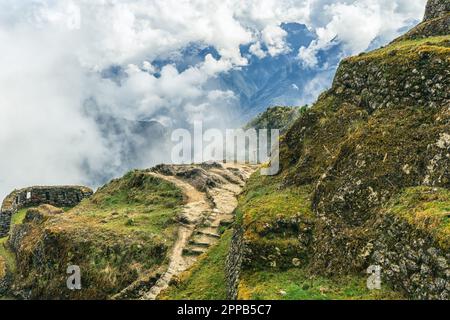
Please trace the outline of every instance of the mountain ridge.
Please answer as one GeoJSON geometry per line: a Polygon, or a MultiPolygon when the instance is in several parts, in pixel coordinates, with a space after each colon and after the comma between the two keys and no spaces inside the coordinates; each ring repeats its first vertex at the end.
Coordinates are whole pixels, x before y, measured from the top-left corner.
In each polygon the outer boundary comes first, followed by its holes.
{"type": "MultiPolygon", "coordinates": [[[[385,47],[343,60],[338,69],[332,87],[321,95],[313,106],[299,110],[281,107],[269,109],[247,127],[284,126],[285,132],[280,141],[280,173],[275,176],[264,176],[239,167],[225,167],[218,163],[177,166],[161,165],[149,170],[136,170],[110,182],[67,212],[47,205],[36,208],[23,208],[14,215],[9,237],[0,239],[0,290],[21,298],[81,298],[240,299],[435,299],[448,300],[450,291],[450,58],[449,1],[428,0],[424,22],[385,47]],[[200,257],[190,267],[173,273],[171,267],[172,249],[183,240],[176,232],[190,223],[189,204],[179,182],[205,196],[205,201],[219,209],[217,198],[231,192],[234,199],[225,201],[226,211],[235,219],[217,223],[214,209],[207,209],[197,228],[206,236],[204,228],[214,227],[214,247],[186,252],[200,257]],[[65,267],[78,263],[85,271],[86,291],[70,292],[65,288],[65,267]],[[376,291],[367,286],[368,271],[380,270],[381,287],[376,291]]],[[[203,240],[187,245],[203,246],[203,240]]]]}

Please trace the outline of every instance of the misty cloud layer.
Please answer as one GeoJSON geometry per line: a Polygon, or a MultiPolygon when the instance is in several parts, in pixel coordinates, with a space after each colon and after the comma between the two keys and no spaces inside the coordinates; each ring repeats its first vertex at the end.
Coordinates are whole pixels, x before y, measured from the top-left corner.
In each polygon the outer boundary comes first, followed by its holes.
{"type": "MultiPolygon", "coordinates": [[[[422,18],[426,0],[411,1],[407,0],[251,0],[247,1],[227,0],[156,1],[148,0],[80,0],[76,1],[28,0],[0,0],[0,197],[15,188],[36,184],[98,184],[102,179],[120,175],[130,166],[148,166],[168,160],[165,141],[158,137],[164,136],[164,128],[187,127],[196,120],[204,120],[207,126],[234,127],[239,109],[239,102],[234,91],[217,88],[211,84],[223,74],[248,65],[249,58],[241,53],[241,46],[247,45],[252,56],[259,59],[281,55],[291,50],[286,40],[287,32],[280,27],[283,22],[295,22],[306,25],[317,37],[309,46],[298,49],[298,63],[311,68],[317,68],[317,53],[329,46],[332,41],[338,41],[348,56],[366,50],[374,43],[386,43],[398,35],[401,29],[422,18]],[[214,48],[219,55],[208,54],[200,61],[180,71],[173,64],[155,65],[155,61],[180,59],[180,51],[193,44],[214,48]]],[[[329,82],[329,76],[321,74],[309,83],[308,97],[299,96],[299,101],[312,101],[329,82]]]]}

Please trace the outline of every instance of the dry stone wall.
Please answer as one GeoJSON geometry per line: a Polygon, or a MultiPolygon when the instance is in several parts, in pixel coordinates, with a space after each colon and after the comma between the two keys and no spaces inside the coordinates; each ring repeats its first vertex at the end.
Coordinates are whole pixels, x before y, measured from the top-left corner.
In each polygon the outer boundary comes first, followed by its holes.
{"type": "Polygon", "coordinates": [[[13,191],[10,195],[7,196],[3,202],[0,212],[0,237],[6,236],[9,232],[12,215],[22,208],[37,206],[44,204],[48,204],[59,207],[71,207],[75,206],[85,198],[90,196],[94,193],[91,189],[81,186],[68,186],[48,187],[40,186],[38,187],[31,187],[13,191]]]}

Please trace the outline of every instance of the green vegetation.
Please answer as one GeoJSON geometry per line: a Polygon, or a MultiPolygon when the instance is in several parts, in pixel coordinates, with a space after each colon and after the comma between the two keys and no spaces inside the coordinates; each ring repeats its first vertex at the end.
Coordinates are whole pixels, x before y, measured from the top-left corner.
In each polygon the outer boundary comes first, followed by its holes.
{"type": "Polygon", "coordinates": [[[450,190],[441,188],[434,188],[421,186],[408,188],[390,201],[384,209],[388,212],[397,215],[407,220],[411,224],[418,228],[427,232],[435,237],[443,248],[450,248],[450,190]]]}
{"type": "Polygon", "coordinates": [[[181,275],[178,283],[171,286],[166,290],[160,298],[172,300],[194,300],[198,299],[203,300],[213,300],[217,299],[221,300],[226,299],[225,264],[228,253],[232,232],[230,229],[225,232],[217,245],[211,248],[207,255],[202,255],[193,267],[181,275]]]}
{"type": "Polygon", "coordinates": [[[293,186],[285,187],[281,186],[282,180],[280,176],[262,176],[257,171],[248,181],[245,189],[242,195],[239,199],[239,204],[237,210],[237,219],[238,223],[242,223],[243,227],[249,232],[264,233],[265,228],[276,220],[295,218],[300,216],[306,219],[312,219],[313,215],[310,206],[310,195],[312,190],[310,186],[303,186],[297,187],[293,186]]]}
{"type": "Polygon", "coordinates": [[[12,214],[11,221],[11,228],[16,225],[21,224],[22,224],[23,221],[25,217],[28,210],[29,209],[25,208],[20,210],[13,215],[12,214]]]}
{"type": "MultiPolygon", "coordinates": [[[[81,215],[80,220],[83,224],[85,219],[94,220],[101,223],[101,227],[109,230],[127,232],[143,232],[157,234],[165,234],[169,235],[173,232],[174,220],[178,211],[179,207],[183,202],[183,193],[172,184],[168,182],[139,171],[133,171],[124,176],[123,178],[114,180],[100,189],[90,198],[84,201],[69,213],[76,215],[81,215]]],[[[76,222],[77,218],[73,218],[72,222],[76,222]]]]}
{"type": "MultiPolygon", "coordinates": [[[[143,274],[167,264],[167,255],[176,237],[176,216],[184,200],[182,192],[174,185],[142,171],[133,171],[121,178],[112,181],[100,189],[95,194],[64,214],[58,214],[59,209],[48,206],[42,206],[32,210],[37,219],[14,227],[11,235],[13,239],[26,230],[25,237],[20,240],[20,247],[14,249],[18,251],[17,272],[20,280],[15,284],[22,288],[33,288],[33,296],[41,298],[93,299],[105,299],[115,294],[135,281],[143,274]],[[66,269],[68,265],[78,265],[83,271],[84,289],[76,292],[68,290],[65,285],[66,269]]],[[[20,220],[21,212],[16,219],[20,220]]]]}
{"type": "Polygon", "coordinates": [[[5,238],[0,238],[0,257],[3,257],[8,268],[10,270],[13,272],[16,270],[16,263],[14,254],[5,246],[7,239],[7,237],[3,237],[5,238]]]}
{"type": "Polygon", "coordinates": [[[346,59],[348,61],[354,62],[372,58],[382,59],[384,64],[399,58],[400,56],[403,62],[411,62],[417,59],[417,54],[427,52],[438,54],[447,57],[450,53],[450,34],[445,36],[430,37],[426,38],[413,40],[407,40],[395,42],[385,47],[357,56],[346,59]]]}
{"type": "Polygon", "coordinates": [[[403,299],[401,295],[383,286],[381,290],[371,290],[367,289],[366,282],[367,277],[363,276],[348,276],[337,278],[326,278],[309,274],[301,269],[295,269],[293,268],[285,271],[267,271],[251,272],[247,271],[242,274],[239,289],[239,299],[270,300],[338,300],[385,299],[403,299]]]}
{"type": "Polygon", "coordinates": [[[282,168],[282,174],[286,184],[305,185],[315,183],[323,173],[325,169],[329,167],[339,152],[340,146],[347,136],[362,126],[367,122],[368,115],[366,111],[351,104],[339,104],[339,101],[332,95],[324,94],[319,99],[311,108],[304,112],[292,126],[285,136],[282,137],[280,147],[280,160],[282,168]]]}
{"type": "Polygon", "coordinates": [[[298,107],[278,106],[270,107],[264,112],[260,114],[254,119],[247,124],[244,129],[254,128],[255,129],[278,129],[282,132],[285,132],[295,121],[299,116],[307,110],[307,106],[298,107]]]}

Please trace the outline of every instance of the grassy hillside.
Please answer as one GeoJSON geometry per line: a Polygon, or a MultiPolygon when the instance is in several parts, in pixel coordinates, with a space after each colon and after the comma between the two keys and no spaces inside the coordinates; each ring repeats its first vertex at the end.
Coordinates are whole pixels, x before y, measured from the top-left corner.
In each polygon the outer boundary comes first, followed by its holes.
{"type": "Polygon", "coordinates": [[[276,106],[274,107],[270,107],[264,112],[260,114],[248,123],[244,128],[245,129],[253,128],[258,130],[259,129],[279,129],[283,134],[307,108],[307,106],[299,107],[276,106]]]}
{"type": "MultiPolygon", "coordinates": [[[[19,292],[33,287],[33,297],[42,298],[74,298],[78,299],[105,298],[120,291],[145,273],[158,269],[166,260],[166,255],[175,238],[176,216],[183,199],[182,192],[172,184],[138,171],[133,171],[121,178],[112,181],[97,191],[93,197],[86,199],[79,205],[63,214],[59,209],[46,206],[28,210],[23,224],[18,224],[13,228],[9,242],[11,248],[17,257],[16,286],[19,292]],[[79,265],[82,271],[82,282],[83,290],[72,292],[66,288],[66,268],[70,265],[79,265]]],[[[22,210],[14,219],[23,220],[22,210]]]]}
{"type": "MultiPolygon", "coordinates": [[[[380,49],[343,60],[338,70],[332,88],[323,94],[311,108],[303,110],[281,139],[281,173],[275,177],[252,176],[239,200],[229,256],[234,264],[226,273],[228,284],[239,274],[231,294],[240,299],[396,299],[405,297],[423,299],[447,299],[448,295],[449,232],[450,144],[449,82],[450,58],[450,35],[442,35],[442,21],[438,19],[419,25],[413,36],[403,37],[380,49]],[[381,265],[383,287],[379,292],[366,289],[366,268],[372,264],[381,265]],[[419,36],[424,24],[427,30],[426,35],[419,36]],[[437,27],[438,35],[432,36],[433,24],[437,27]]],[[[269,110],[252,123],[268,125],[269,114],[276,115],[279,110],[269,110]]]]}
{"type": "Polygon", "coordinates": [[[231,230],[226,230],[222,236],[219,243],[215,246],[206,254],[200,257],[199,261],[190,269],[184,273],[177,279],[173,283],[159,298],[163,300],[222,300],[226,299],[226,285],[225,264],[229,249],[231,238],[231,230]]]}

